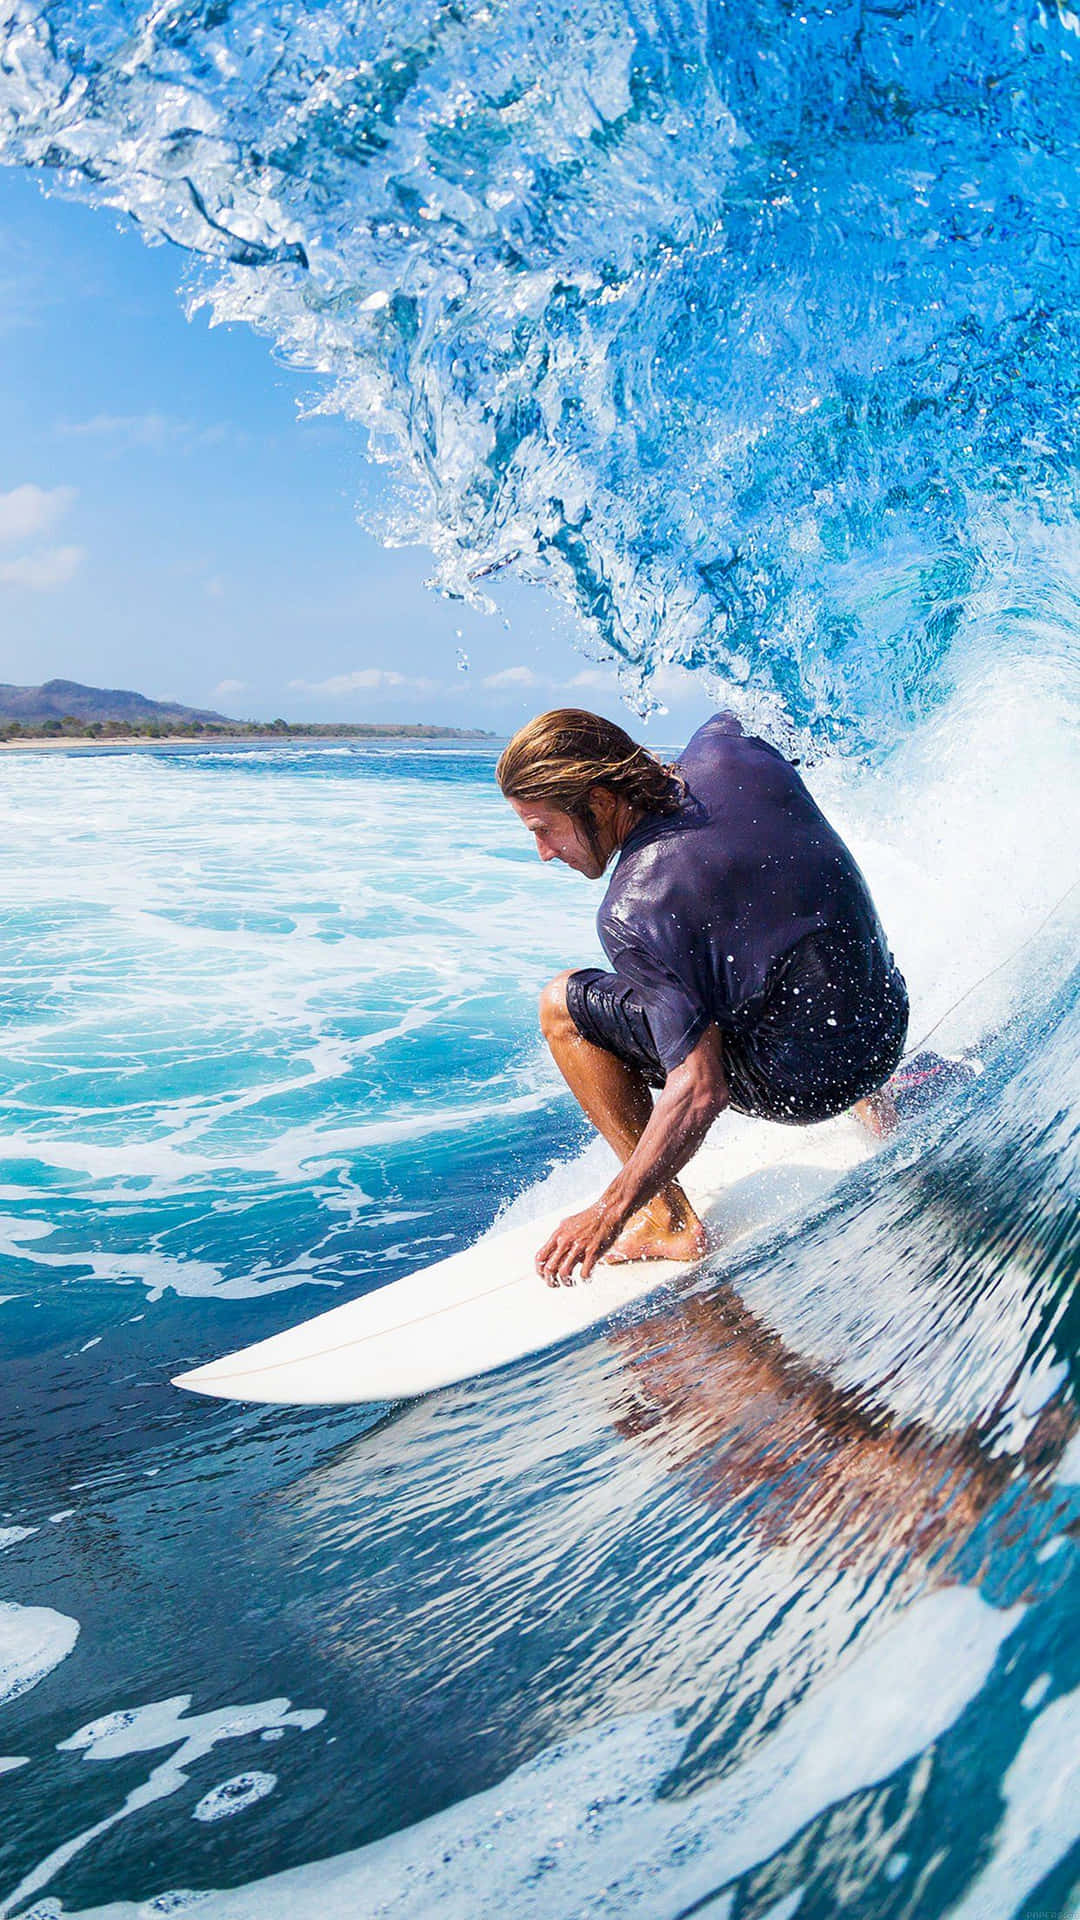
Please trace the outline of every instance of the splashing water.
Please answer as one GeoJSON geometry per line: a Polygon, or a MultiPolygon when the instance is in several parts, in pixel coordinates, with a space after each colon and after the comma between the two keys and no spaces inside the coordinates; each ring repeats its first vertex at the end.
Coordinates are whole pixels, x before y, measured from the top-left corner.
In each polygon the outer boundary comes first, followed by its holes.
{"type": "Polygon", "coordinates": [[[255,0],[214,8],[9,0],[0,73],[0,158],[38,167],[200,258],[192,300],[265,330],[290,362],[328,376],[325,404],[356,418],[402,482],[386,532],[431,545],[445,589],[472,597],[506,565],[546,581],[575,604],[600,652],[625,661],[639,690],[662,659],[710,669],[729,697],[821,738],[878,746],[935,705],[968,657],[1023,656],[1037,628],[1042,655],[1076,646],[1077,365],[1080,258],[1073,243],[1079,115],[1077,15],[1001,0],[972,12],[940,5],[637,5],[591,0],[571,11],[501,0],[465,9],[446,0],[304,6],[255,0]]]}
{"type": "Polygon", "coordinates": [[[183,4],[10,0],[0,12],[0,153],[187,250],[191,302],[257,327],[357,423],[396,478],[384,533],[430,543],[443,589],[481,601],[512,568],[567,599],[644,713],[655,668],[679,661],[777,736],[811,743],[814,787],[859,854],[913,992],[913,1037],[977,1050],[979,1078],[825,1191],[794,1163],[775,1227],[721,1251],[702,1286],[547,1356],[408,1408],[301,1414],[179,1402],[169,1376],[471,1242],[509,1200],[519,1219],[585,1198],[605,1176],[535,1039],[535,991],[555,969],[590,960],[592,899],[571,877],[533,869],[482,753],[387,748],[5,759],[0,1134],[5,1507],[0,1512],[0,1913],[124,1920],[192,1910],[236,1920],[490,1916],[736,1920],[1064,1914],[1077,1875],[1077,1156],[1076,871],[1078,18],[1067,5],[677,5],[183,4]]]}

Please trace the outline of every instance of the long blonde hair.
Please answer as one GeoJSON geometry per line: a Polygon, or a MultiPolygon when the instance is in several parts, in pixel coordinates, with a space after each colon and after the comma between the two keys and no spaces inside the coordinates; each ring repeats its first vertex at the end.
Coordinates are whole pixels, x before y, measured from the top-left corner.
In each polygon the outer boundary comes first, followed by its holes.
{"type": "Polygon", "coordinates": [[[579,821],[595,851],[596,825],[589,802],[590,789],[602,785],[640,813],[670,815],[678,811],[685,793],[684,781],[674,768],[663,763],[613,722],[588,710],[556,709],[537,716],[513,736],[496,765],[496,778],[505,798],[550,805],[579,821]]]}

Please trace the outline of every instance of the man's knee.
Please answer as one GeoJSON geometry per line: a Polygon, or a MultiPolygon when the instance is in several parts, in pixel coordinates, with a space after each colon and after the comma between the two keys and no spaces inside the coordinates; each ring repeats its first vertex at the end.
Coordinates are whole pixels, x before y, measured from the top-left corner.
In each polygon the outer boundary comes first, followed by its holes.
{"type": "Polygon", "coordinates": [[[572,970],[568,970],[547,983],[540,995],[539,1008],[540,1027],[545,1038],[550,1040],[566,1033],[574,1025],[567,1006],[566,987],[572,970]]]}

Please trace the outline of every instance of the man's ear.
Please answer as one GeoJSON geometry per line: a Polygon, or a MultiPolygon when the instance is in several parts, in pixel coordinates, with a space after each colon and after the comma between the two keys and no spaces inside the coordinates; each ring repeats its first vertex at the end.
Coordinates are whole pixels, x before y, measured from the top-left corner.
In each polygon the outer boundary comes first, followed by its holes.
{"type": "Polygon", "coordinates": [[[588,790],[587,803],[593,818],[599,827],[609,824],[618,804],[617,796],[609,787],[595,785],[588,790]]]}

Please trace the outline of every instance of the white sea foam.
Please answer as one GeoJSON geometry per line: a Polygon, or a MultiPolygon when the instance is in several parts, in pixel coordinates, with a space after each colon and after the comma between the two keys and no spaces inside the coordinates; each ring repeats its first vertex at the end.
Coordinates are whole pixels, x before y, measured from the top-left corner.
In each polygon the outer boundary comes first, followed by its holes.
{"type": "Polygon", "coordinates": [[[224,1740],[254,1736],[266,1728],[310,1730],[325,1718],[324,1709],[291,1709],[287,1697],[190,1716],[190,1694],[129,1709],[119,1709],[84,1726],[58,1746],[58,1751],[81,1753],[84,1760],[104,1762],[173,1745],[177,1750],[153,1769],[143,1784],[132,1789],[118,1809],[57,1847],[31,1870],[0,1904],[0,1916],[7,1916],[46,1885],[66,1864],[126,1817],[181,1790],[188,1784],[189,1770],[224,1740]]]}
{"type": "Polygon", "coordinates": [[[950,1913],[949,1920],[1010,1920],[1080,1836],[1080,1688],[1054,1701],[1034,1722],[1003,1781],[1005,1812],[989,1862],[950,1913]]]}
{"type": "Polygon", "coordinates": [[[1080,1431],[1068,1442],[1054,1470],[1055,1478],[1064,1485],[1080,1485],[1080,1431]]]}
{"type": "Polygon", "coordinates": [[[205,1794],[193,1808],[193,1818],[202,1823],[213,1823],[245,1810],[272,1792],[277,1784],[277,1775],[263,1771],[250,1771],[225,1780],[205,1794]]]}
{"type": "Polygon", "coordinates": [[[48,1607],[26,1606],[0,1601],[0,1706],[35,1688],[71,1652],[79,1633],[79,1622],[48,1607]]]}
{"type": "Polygon", "coordinates": [[[1052,1684],[1052,1676],[1048,1673],[1042,1673],[1026,1690],[1021,1703],[1025,1711],[1034,1712],[1041,1704],[1052,1684]]]}
{"type": "MultiPolygon", "coordinates": [[[[790,1920],[797,1910],[803,1897],[804,1888],[800,1886],[771,1905],[761,1916],[761,1920],[790,1920]]],[[[699,1909],[704,1920],[723,1920],[724,1909],[719,1902],[699,1909]]]]}
{"type": "MultiPolygon", "coordinates": [[[[685,1742],[676,1714],[662,1713],[596,1728],[545,1752],[490,1790],[367,1848],[213,1895],[215,1920],[278,1920],[427,1920],[468,1914],[471,1920],[547,1920],[552,1913],[573,1913],[577,1920],[615,1920],[646,1899],[650,1920],[671,1920],[766,1860],[827,1807],[896,1772],[942,1735],[982,1686],[1021,1610],[997,1613],[969,1590],[949,1589],[920,1600],[888,1630],[862,1644],[832,1677],[812,1689],[743,1762],[716,1782],[682,1799],[657,1793],[685,1742]]],[[[150,1920],[149,1904],[120,1902],[81,1913],[76,1920],[150,1920]]]]}
{"type": "MultiPolygon", "coordinates": [[[[101,764],[79,759],[0,770],[19,865],[0,874],[35,934],[17,986],[26,1017],[5,1035],[15,1086],[4,1104],[0,1156],[29,1168],[26,1183],[4,1189],[21,1208],[41,1206],[35,1169],[47,1165],[80,1194],[90,1182],[100,1222],[107,1209],[209,1194],[216,1209],[239,1211],[277,1189],[297,1187],[314,1211],[358,1216],[371,1203],[353,1174],[356,1155],[391,1156],[436,1136],[475,1132],[564,1096],[552,1073],[538,1086],[530,1066],[446,1083],[444,1041],[416,1046],[439,1023],[498,1025],[555,969],[568,937],[583,960],[594,954],[589,889],[549,874],[542,901],[521,854],[520,829],[493,792],[453,786],[426,793],[388,768],[376,783],[321,767],[315,780],[303,755],[297,767],[270,760],[259,778],[222,758],[211,769],[126,758],[101,764]],[[377,1098],[354,1076],[407,1045],[409,1068],[377,1067],[377,1098]],[[438,807],[438,859],[432,859],[432,806],[438,807]],[[53,1097],[57,1062],[62,1062],[62,1099],[53,1097]],[[560,901],[557,928],[546,908],[560,901]]],[[[66,1219],[64,1254],[30,1245],[48,1226],[25,1216],[8,1224],[9,1244],[24,1262],[180,1293],[240,1298],[329,1276],[305,1257],[225,1273],[203,1252],[146,1242],[133,1252],[80,1244],[66,1219]]]]}
{"type": "MultiPolygon", "coordinates": [[[[1025,946],[1076,878],[1075,850],[1080,821],[1080,735],[1066,716],[1053,670],[1031,663],[1022,681],[1011,667],[971,672],[945,710],[895,750],[885,771],[869,775],[832,762],[810,772],[810,784],[857,854],[908,984],[912,1003],[909,1045],[914,1046],[932,1025],[943,1020],[932,1044],[940,1048],[974,1045],[1019,1005],[1030,1005],[1034,980],[1025,946]]],[[[1076,893],[1059,908],[1056,929],[1066,955],[1080,906],[1076,893]]]]}
{"type": "MultiPolygon", "coordinates": [[[[149,1299],[158,1299],[167,1291],[186,1296],[238,1299],[261,1296],[298,1284],[296,1272],[269,1273],[257,1280],[249,1277],[227,1277],[212,1263],[195,1258],[183,1258],[144,1248],[124,1255],[112,1255],[91,1247],[70,1249],[59,1255],[29,1250],[18,1240],[0,1230],[0,1252],[17,1252],[19,1258],[36,1267],[67,1272],[72,1268],[86,1269],[89,1278],[125,1284],[144,1284],[149,1299]]],[[[315,1284],[333,1285],[326,1277],[315,1284]]],[[[314,1277],[306,1273],[301,1278],[310,1282],[314,1277]]]]}

